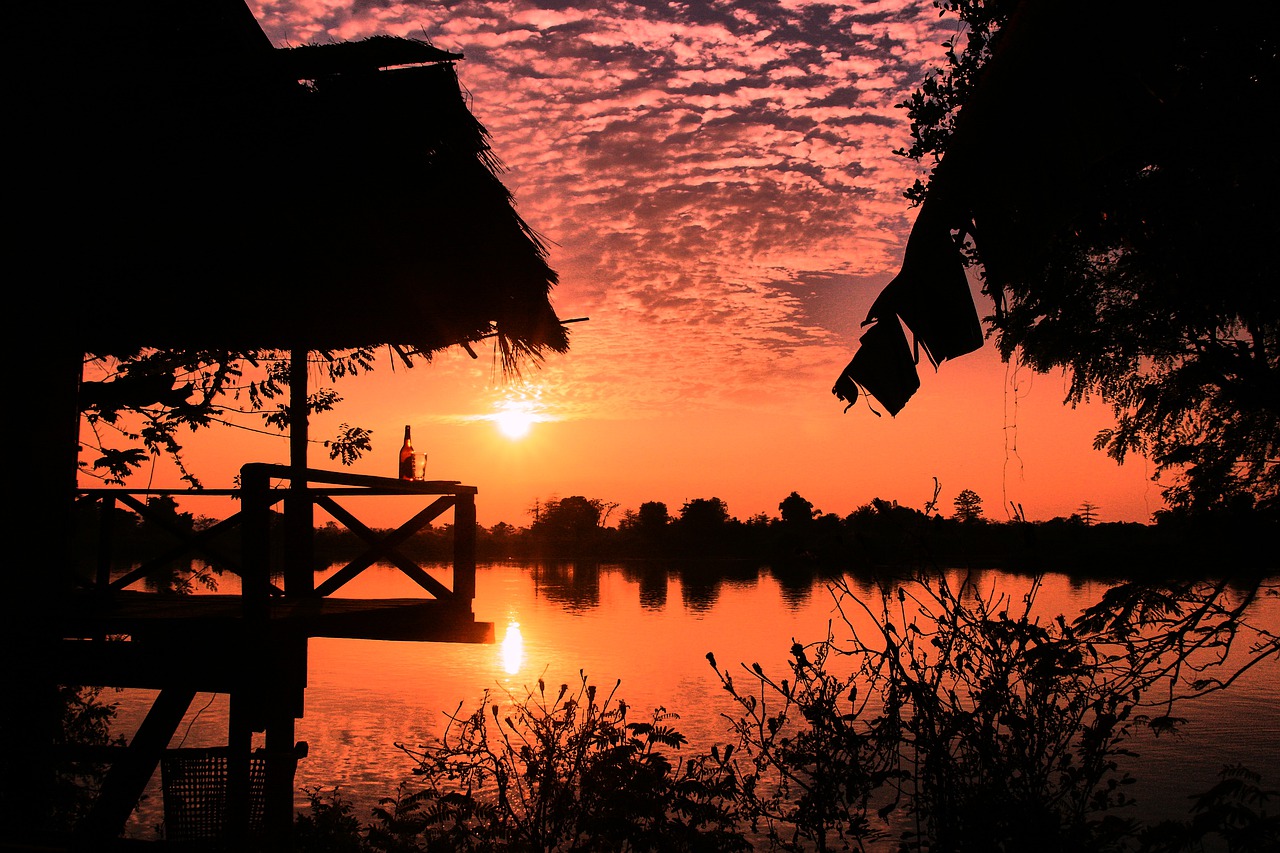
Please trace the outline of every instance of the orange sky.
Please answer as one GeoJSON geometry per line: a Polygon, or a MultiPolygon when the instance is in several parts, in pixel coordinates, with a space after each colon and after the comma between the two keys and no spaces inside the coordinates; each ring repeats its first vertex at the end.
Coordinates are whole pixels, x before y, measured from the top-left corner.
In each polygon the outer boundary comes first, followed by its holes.
{"type": "MultiPolygon", "coordinates": [[[[572,349],[514,384],[501,382],[485,352],[478,361],[453,351],[411,372],[389,366],[338,387],[347,402],[313,422],[312,437],[325,438],[343,421],[373,429],[374,452],[353,470],[392,476],[404,424],[413,425],[416,448],[429,454],[427,475],[477,485],[479,522],[527,525],[534,500],[578,494],[619,504],[616,516],[649,500],[665,501],[674,514],[690,498],[721,497],[735,517],[778,513],[778,503],[794,489],[824,511],[845,514],[877,496],[922,508],[939,479],[944,514],[962,488],[979,492],[989,517],[1003,519],[1012,500],[1033,520],[1071,514],[1087,499],[1103,520],[1146,521],[1163,502],[1141,458],[1120,467],[1091,447],[1093,435],[1111,420],[1104,407],[1063,408],[1064,379],[1008,369],[989,348],[933,369],[921,365],[922,388],[896,418],[878,417],[863,402],[846,412],[829,390],[853,352],[866,309],[897,270],[914,212],[900,194],[916,175],[892,150],[910,142],[903,111],[895,108],[938,61],[956,26],[925,1],[818,5],[799,0],[737,0],[702,4],[561,2],[453,2],[351,4],[262,0],[249,3],[278,46],[387,34],[423,38],[466,55],[457,72],[508,171],[503,177],[527,222],[552,243],[551,263],[562,279],[552,298],[560,317],[591,317],[572,327],[572,349]],[[542,419],[518,442],[501,436],[489,417],[514,398],[542,419]]],[[[208,487],[225,486],[243,461],[285,461],[286,441],[215,429],[189,438],[187,465],[208,487]]],[[[360,163],[334,163],[334,176],[292,174],[287,161],[263,163],[283,193],[331,180],[360,180],[360,163]]],[[[161,465],[147,475],[154,486],[177,484],[161,465]]],[[[404,162],[404,185],[413,188],[414,163],[404,162]]],[[[369,523],[393,523],[404,508],[369,523]]],[[[318,447],[312,464],[330,464],[318,447]]],[[[221,515],[194,503],[183,508],[221,515]]]]}

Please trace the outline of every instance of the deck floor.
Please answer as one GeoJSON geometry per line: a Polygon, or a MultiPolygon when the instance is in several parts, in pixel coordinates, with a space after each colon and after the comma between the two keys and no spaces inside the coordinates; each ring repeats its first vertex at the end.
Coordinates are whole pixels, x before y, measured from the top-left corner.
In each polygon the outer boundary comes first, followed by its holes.
{"type": "MultiPolygon", "coordinates": [[[[476,622],[473,614],[444,601],[428,598],[363,599],[317,598],[271,599],[266,608],[268,630],[297,632],[306,637],[331,637],[439,642],[488,643],[494,642],[493,623],[476,622]]],[[[92,633],[129,634],[155,632],[247,629],[252,621],[246,617],[246,603],[241,595],[204,594],[186,595],[123,591],[104,599],[89,595],[75,597],[64,612],[64,635],[73,637],[75,624],[92,633]]]]}
{"type": "Polygon", "coordinates": [[[270,665],[271,658],[313,637],[479,644],[494,642],[494,623],[476,621],[473,614],[448,602],[424,598],[368,599],[320,598],[273,600],[266,606],[266,619],[248,618],[242,596],[214,594],[180,595],[125,591],[104,598],[88,595],[73,597],[58,609],[58,628],[63,639],[48,662],[51,672],[70,683],[163,688],[176,685],[194,686],[201,690],[231,689],[253,670],[270,665]]]}

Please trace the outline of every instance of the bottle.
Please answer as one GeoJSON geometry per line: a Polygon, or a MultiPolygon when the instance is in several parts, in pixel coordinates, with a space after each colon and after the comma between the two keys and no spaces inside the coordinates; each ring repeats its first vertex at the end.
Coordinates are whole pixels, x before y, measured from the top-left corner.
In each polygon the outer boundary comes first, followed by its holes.
{"type": "Polygon", "coordinates": [[[402,446],[399,452],[399,478],[405,480],[416,480],[416,458],[412,443],[410,426],[406,425],[404,431],[404,438],[402,446]]]}

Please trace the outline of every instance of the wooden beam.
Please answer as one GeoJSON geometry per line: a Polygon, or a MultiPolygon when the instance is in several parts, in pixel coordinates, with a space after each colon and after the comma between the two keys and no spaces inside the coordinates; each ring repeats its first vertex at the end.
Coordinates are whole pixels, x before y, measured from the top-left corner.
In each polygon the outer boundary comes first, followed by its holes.
{"type": "Polygon", "coordinates": [[[316,500],[332,515],[368,543],[369,547],[359,556],[326,580],[315,592],[320,596],[330,595],[380,558],[392,562],[423,588],[439,598],[451,598],[454,592],[398,552],[396,548],[454,504],[456,497],[442,496],[387,536],[381,537],[336,503],[320,495],[316,500]]]}
{"type": "Polygon", "coordinates": [[[167,689],[161,691],[123,755],[110,768],[92,810],[85,818],[79,831],[84,841],[91,843],[115,839],[123,833],[127,821],[158,765],[163,751],[168,745],[195,696],[195,691],[188,689],[167,689]]]}
{"type": "MultiPolygon", "coordinates": [[[[424,481],[412,481],[358,474],[346,471],[321,470],[308,468],[305,472],[306,481],[362,488],[364,494],[378,495],[401,494],[477,494],[476,486],[461,485],[459,481],[436,480],[424,481]]],[[[288,466],[272,463],[246,463],[242,468],[242,483],[245,472],[254,471],[268,479],[272,477],[285,478],[295,472],[288,466]]]]}

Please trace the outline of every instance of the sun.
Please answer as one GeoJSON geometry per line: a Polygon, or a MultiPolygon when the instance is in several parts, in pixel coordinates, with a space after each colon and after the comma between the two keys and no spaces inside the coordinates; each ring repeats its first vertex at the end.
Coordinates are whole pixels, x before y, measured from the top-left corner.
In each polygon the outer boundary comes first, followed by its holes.
{"type": "Polygon", "coordinates": [[[521,439],[528,435],[532,425],[538,418],[529,409],[527,405],[516,402],[507,402],[502,409],[492,416],[499,429],[504,435],[513,440],[521,439]]]}

